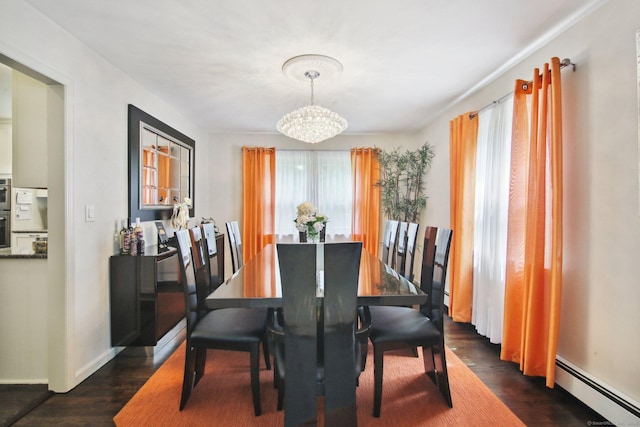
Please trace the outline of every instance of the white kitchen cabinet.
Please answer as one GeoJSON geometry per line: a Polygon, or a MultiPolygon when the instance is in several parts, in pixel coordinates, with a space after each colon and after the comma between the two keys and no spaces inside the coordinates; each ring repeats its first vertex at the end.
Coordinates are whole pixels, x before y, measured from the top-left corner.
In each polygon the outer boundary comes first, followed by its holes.
{"type": "Polygon", "coordinates": [[[48,187],[47,177],[48,105],[49,87],[43,83],[13,69],[12,82],[12,120],[13,124],[12,165],[13,186],[20,187],[48,187]]]}
{"type": "Polygon", "coordinates": [[[11,120],[0,119],[0,176],[10,177],[12,173],[12,124],[11,120]]]}

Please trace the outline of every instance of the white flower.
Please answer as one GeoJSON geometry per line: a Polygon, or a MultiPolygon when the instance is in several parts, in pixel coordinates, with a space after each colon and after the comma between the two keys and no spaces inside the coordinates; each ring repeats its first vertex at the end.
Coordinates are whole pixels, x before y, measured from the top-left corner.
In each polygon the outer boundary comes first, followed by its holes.
{"type": "Polygon", "coordinates": [[[307,201],[297,206],[297,215],[298,217],[303,216],[315,216],[317,211],[317,209],[312,203],[307,201]]]}
{"type": "Polygon", "coordinates": [[[324,227],[329,218],[325,215],[317,214],[317,208],[310,202],[305,202],[297,206],[297,218],[294,220],[296,229],[300,232],[305,232],[314,234],[318,234],[324,227]]]}

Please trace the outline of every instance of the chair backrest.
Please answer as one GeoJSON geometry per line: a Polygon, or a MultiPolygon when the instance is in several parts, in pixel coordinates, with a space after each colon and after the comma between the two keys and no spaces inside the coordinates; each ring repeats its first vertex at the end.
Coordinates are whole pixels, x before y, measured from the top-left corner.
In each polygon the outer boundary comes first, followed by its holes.
{"type": "Polygon", "coordinates": [[[289,410],[289,414],[285,413],[289,425],[303,424],[297,420],[304,420],[305,414],[316,414],[317,364],[316,278],[316,244],[277,244],[277,254],[281,281],[284,324],[285,373],[285,405],[289,410]],[[286,403],[296,395],[300,400],[292,407],[286,403]]]}
{"type": "Polygon", "coordinates": [[[239,226],[237,221],[233,221],[226,223],[227,234],[229,239],[229,244],[231,253],[232,265],[233,273],[237,272],[243,265],[242,249],[242,245],[240,233],[239,226]]]}
{"type": "MultiPolygon", "coordinates": [[[[356,406],[356,394],[357,374],[354,366],[360,367],[360,358],[357,349],[361,345],[356,337],[357,293],[362,247],[362,242],[345,243],[324,245],[324,392],[326,425],[335,425],[335,419],[344,408],[356,406]]],[[[357,425],[357,414],[353,410],[352,419],[341,425],[357,425]]]]}
{"type": "Polygon", "coordinates": [[[415,223],[401,222],[399,225],[398,230],[397,243],[398,241],[396,260],[394,268],[397,272],[408,280],[413,282],[414,275],[413,270],[415,255],[415,250],[419,228],[419,224],[415,223]]]}
{"type": "Polygon", "coordinates": [[[198,226],[188,229],[191,243],[191,248],[195,267],[198,269],[208,264],[208,256],[206,256],[205,244],[201,230],[198,226]]]}
{"type": "MultiPolygon", "coordinates": [[[[436,242],[434,251],[432,272],[430,281],[424,276],[428,274],[428,269],[422,273],[422,278],[427,282],[427,289],[423,289],[428,295],[428,299],[426,303],[421,306],[421,310],[438,328],[443,333],[444,298],[449,254],[452,236],[452,230],[444,228],[440,228],[437,233],[436,242]]],[[[427,254],[427,239],[425,234],[425,253],[424,257],[430,257],[427,254]]],[[[429,232],[432,227],[428,227],[427,232],[429,232]]]]}
{"type": "Polygon", "coordinates": [[[208,293],[212,292],[214,289],[214,284],[212,281],[211,268],[211,260],[208,254],[208,244],[203,235],[202,229],[197,226],[189,229],[189,233],[192,247],[191,246],[191,251],[193,258],[194,266],[196,273],[196,281],[201,281],[203,287],[207,289],[208,293]]]}
{"type": "Polygon", "coordinates": [[[304,402],[314,414],[316,405],[318,348],[325,351],[320,355],[324,360],[324,380],[323,389],[326,419],[349,402],[355,403],[355,388],[356,380],[354,367],[356,355],[355,323],[357,312],[357,292],[362,246],[361,241],[327,244],[277,244],[278,258],[282,290],[285,338],[286,388],[285,399],[301,399],[303,395],[315,397],[304,402]],[[318,288],[323,289],[323,346],[317,347],[317,302],[318,288]]]}
{"type": "Polygon", "coordinates": [[[421,269],[420,286],[421,290],[427,294],[431,293],[432,286],[435,257],[436,240],[438,231],[438,227],[427,226],[425,230],[423,246],[423,253],[421,265],[421,269]]]}
{"type": "Polygon", "coordinates": [[[208,253],[209,258],[212,258],[217,255],[216,236],[215,231],[215,227],[213,223],[203,223],[201,225],[202,233],[206,242],[208,253]]]}
{"type": "Polygon", "coordinates": [[[392,268],[403,275],[405,274],[399,270],[404,269],[404,263],[406,247],[407,231],[408,222],[401,221],[399,222],[396,239],[395,257],[392,263],[392,268]]]}
{"type": "Polygon", "coordinates": [[[206,311],[204,300],[208,293],[206,289],[200,289],[201,285],[196,278],[196,270],[192,252],[191,238],[188,230],[180,230],[175,232],[179,257],[180,261],[181,277],[185,301],[185,314],[187,322],[187,339],[189,339],[191,332],[200,318],[206,311]]]}
{"type": "Polygon", "coordinates": [[[398,226],[398,221],[394,220],[387,220],[385,224],[385,228],[383,242],[383,247],[382,251],[381,260],[386,264],[391,265],[391,257],[393,256],[398,226]]]}
{"type": "Polygon", "coordinates": [[[218,271],[217,256],[217,248],[215,228],[214,223],[202,223],[200,226],[203,237],[204,254],[208,254],[208,263],[210,279],[210,290],[212,291],[216,289],[221,281],[220,272],[218,271]]]}

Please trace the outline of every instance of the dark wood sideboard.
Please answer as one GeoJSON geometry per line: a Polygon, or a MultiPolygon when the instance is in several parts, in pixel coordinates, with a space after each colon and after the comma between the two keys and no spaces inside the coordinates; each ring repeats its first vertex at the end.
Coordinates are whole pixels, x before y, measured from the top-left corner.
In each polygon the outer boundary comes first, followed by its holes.
{"type": "MultiPolygon", "coordinates": [[[[121,255],[111,256],[109,265],[110,275],[111,346],[153,346],[185,316],[184,296],[181,283],[178,253],[176,248],[159,249],[155,247],[147,247],[144,255],[133,256],[121,255]]],[[[216,234],[217,258],[212,261],[212,276],[218,277],[217,286],[224,281],[224,234],[216,234]]]]}

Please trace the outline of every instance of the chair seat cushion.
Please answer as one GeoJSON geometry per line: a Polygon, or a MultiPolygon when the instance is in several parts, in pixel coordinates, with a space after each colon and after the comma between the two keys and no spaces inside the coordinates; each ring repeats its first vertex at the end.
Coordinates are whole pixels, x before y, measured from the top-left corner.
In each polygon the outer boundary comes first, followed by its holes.
{"type": "Polygon", "coordinates": [[[194,328],[190,338],[193,345],[225,342],[232,343],[241,343],[260,342],[265,332],[267,316],[267,309],[241,308],[225,308],[211,311],[201,318],[194,328]]]}
{"type": "Polygon", "coordinates": [[[370,339],[374,344],[379,343],[403,341],[415,345],[420,345],[423,343],[430,343],[440,338],[440,332],[429,318],[424,316],[421,312],[415,309],[407,307],[379,306],[370,307],[371,317],[371,326],[370,339]]]}

